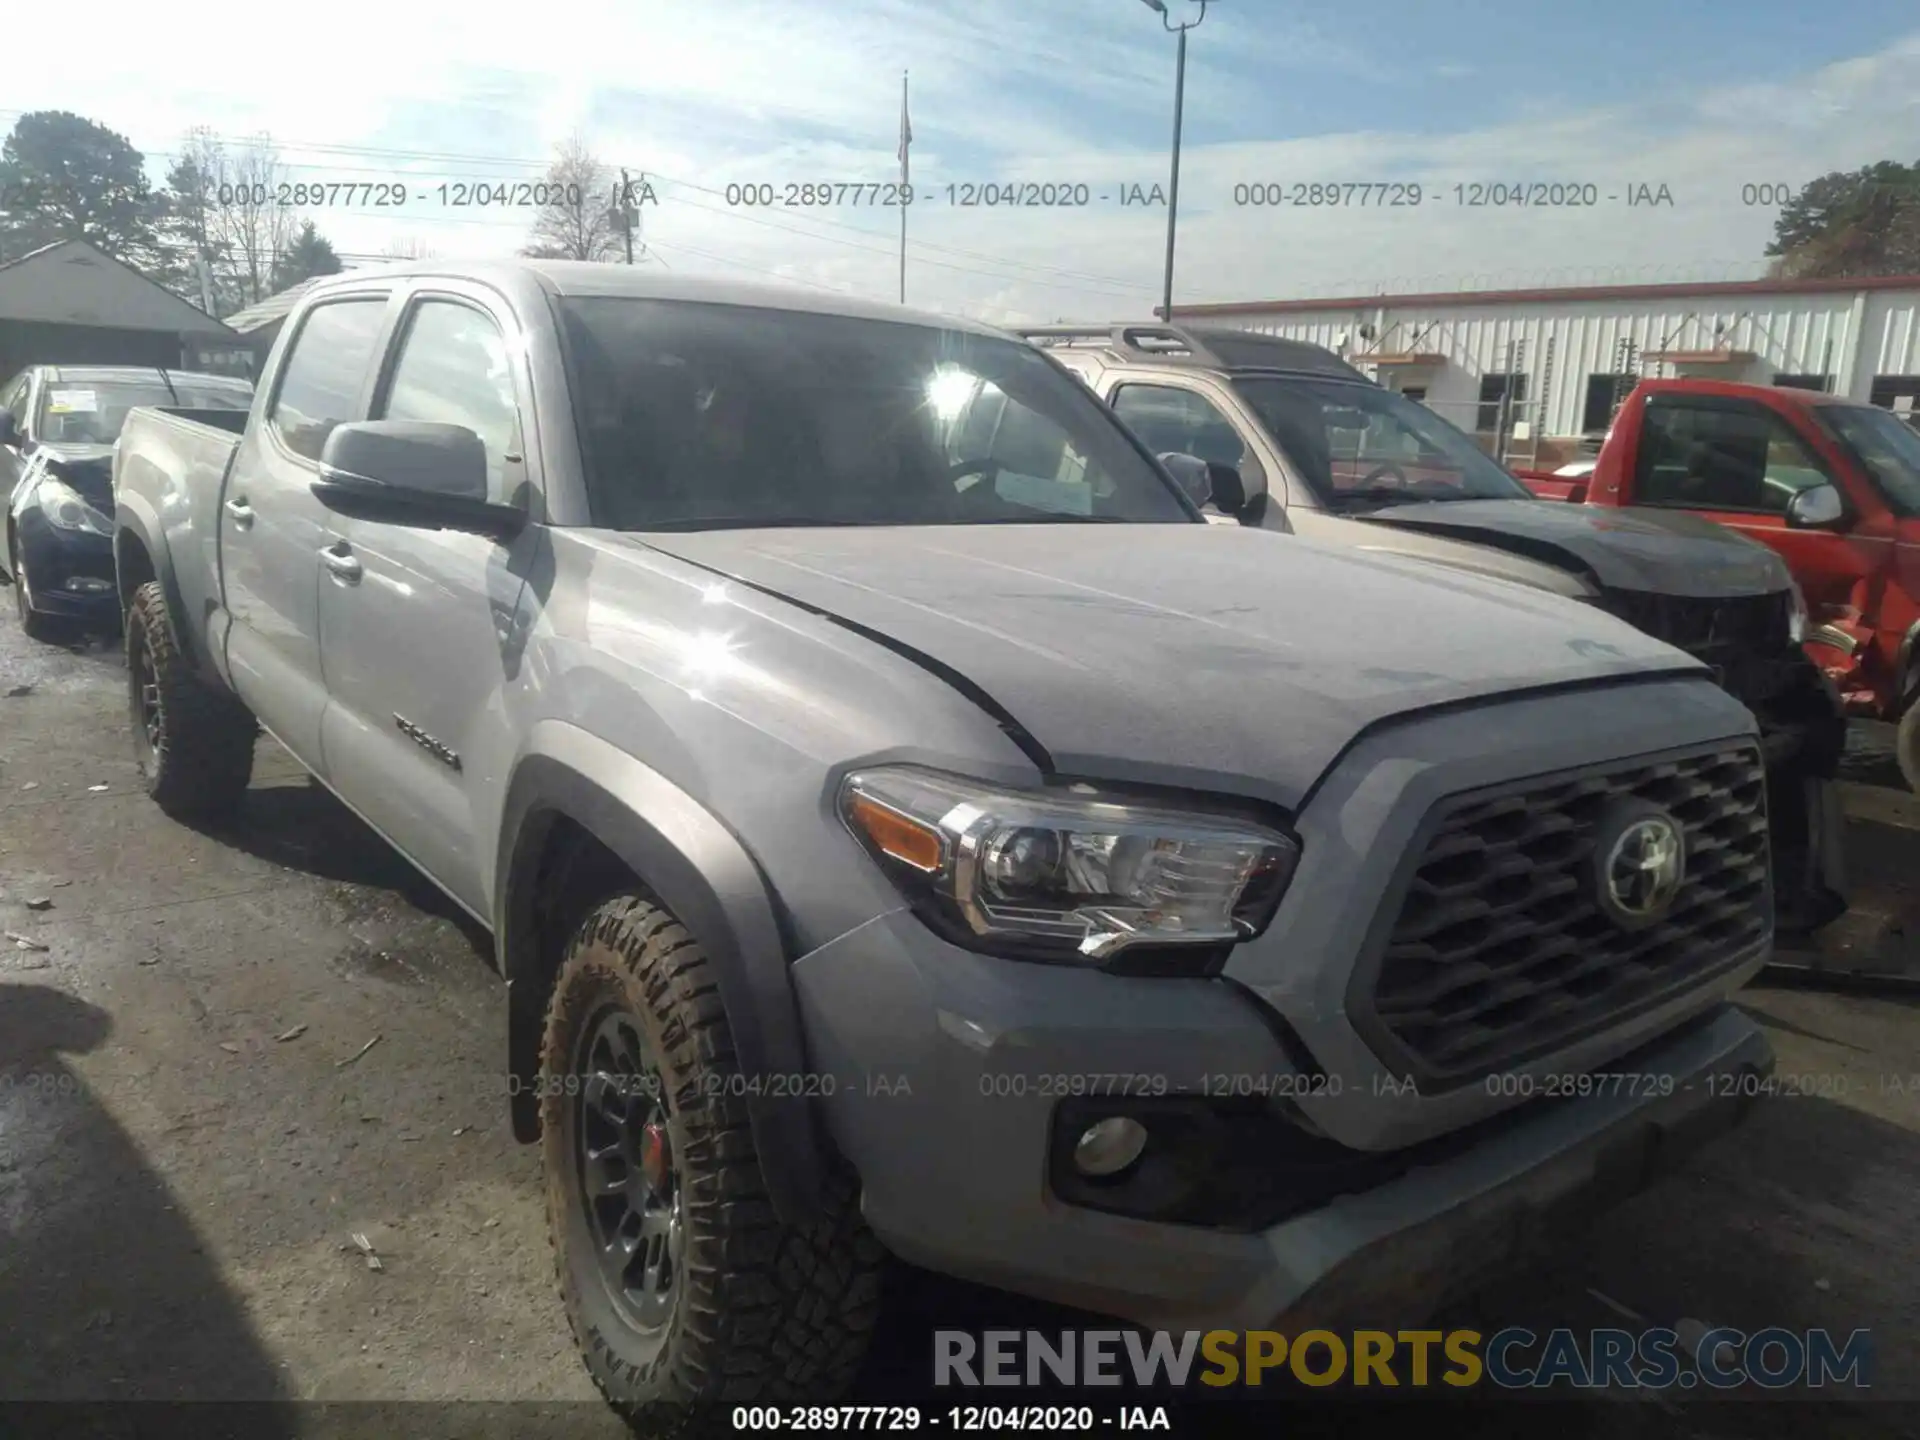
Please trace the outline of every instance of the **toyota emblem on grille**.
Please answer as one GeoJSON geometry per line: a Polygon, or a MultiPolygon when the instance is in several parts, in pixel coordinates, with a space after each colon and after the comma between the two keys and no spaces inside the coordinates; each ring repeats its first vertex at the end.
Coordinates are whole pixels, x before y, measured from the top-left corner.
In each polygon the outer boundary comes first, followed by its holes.
{"type": "Polygon", "coordinates": [[[1678,823],[1669,813],[1647,803],[1619,810],[1602,826],[1596,847],[1598,898],[1602,909],[1622,928],[1635,929],[1657,922],[1668,912],[1684,881],[1686,861],[1685,837],[1678,823]]]}

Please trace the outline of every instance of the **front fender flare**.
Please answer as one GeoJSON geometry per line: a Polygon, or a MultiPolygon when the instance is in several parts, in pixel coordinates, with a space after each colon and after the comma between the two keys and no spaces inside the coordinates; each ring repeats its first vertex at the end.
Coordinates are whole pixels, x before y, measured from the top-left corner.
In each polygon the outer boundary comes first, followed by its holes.
{"type": "MultiPolygon", "coordinates": [[[[590,833],[647,885],[699,941],[715,976],[743,1077],[796,1076],[806,1073],[806,1049],[783,936],[768,887],[746,847],[720,820],[667,778],[585,730],[562,721],[536,724],[513,772],[504,809],[497,858],[494,922],[499,964],[509,984],[509,1073],[523,1082],[514,1087],[514,1131],[525,1139],[537,1132],[537,1104],[528,1082],[536,1071],[546,995],[535,931],[536,870],[555,821],[568,820],[590,833]]],[[[751,1130],[775,1212],[787,1223],[803,1223],[820,1212],[824,1172],[821,1125],[799,1083],[748,1087],[782,1093],[746,1096],[751,1130]]]]}

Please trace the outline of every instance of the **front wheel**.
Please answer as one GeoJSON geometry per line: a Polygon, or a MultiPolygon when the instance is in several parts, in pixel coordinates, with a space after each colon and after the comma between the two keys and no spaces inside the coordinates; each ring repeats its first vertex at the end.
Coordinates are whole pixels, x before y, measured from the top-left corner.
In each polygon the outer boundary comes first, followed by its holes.
{"type": "Polygon", "coordinates": [[[1904,777],[1914,793],[1920,796],[1920,695],[1916,695],[1910,704],[1896,731],[1895,753],[1904,777]]]}
{"type": "Polygon", "coordinates": [[[773,1213],[751,1133],[727,1016],[702,949],[682,925],[650,899],[631,894],[607,901],[588,917],[568,948],[548,1004],[538,1081],[549,1223],[561,1299],[587,1367],[604,1396],[637,1430],[650,1436],[687,1433],[723,1404],[828,1400],[846,1391],[864,1356],[879,1308],[882,1248],[863,1222],[849,1178],[836,1176],[825,1218],[804,1228],[785,1225],[773,1213]]]}
{"type": "Polygon", "coordinates": [[[17,612],[22,630],[29,638],[46,643],[65,643],[75,638],[76,630],[61,617],[47,615],[34,607],[31,584],[22,554],[17,534],[10,534],[8,538],[9,567],[17,612]]]}
{"type": "Polygon", "coordinates": [[[130,711],[137,762],[150,797],[168,814],[180,820],[215,819],[238,808],[250,781],[256,733],[254,718],[237,700],[210,687],[195,673],[175,642],[162,586],[150,581],[137,589],[126,617],[125,636],[130,711]]]}

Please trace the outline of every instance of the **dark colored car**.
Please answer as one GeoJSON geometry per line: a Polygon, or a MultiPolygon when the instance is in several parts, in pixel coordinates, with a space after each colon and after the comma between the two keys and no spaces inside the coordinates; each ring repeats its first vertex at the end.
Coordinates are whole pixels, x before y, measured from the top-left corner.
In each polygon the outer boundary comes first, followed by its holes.
{"type": "Polygon", "coordinates": [[[33,366],[0,388],[0,493],[6,496],[5,544],[0,549],[0,568],[11,582],[23,629],[36,639],[57,640],[92,629],[113,629],[118,622],[112,543],[114,507],[111,470],[114,447],[128,412],[136,406],[165,405],[200,410],[245,411],[251,403],[252,385],[243,379],[201,373],[126,367],[33,366]]]}

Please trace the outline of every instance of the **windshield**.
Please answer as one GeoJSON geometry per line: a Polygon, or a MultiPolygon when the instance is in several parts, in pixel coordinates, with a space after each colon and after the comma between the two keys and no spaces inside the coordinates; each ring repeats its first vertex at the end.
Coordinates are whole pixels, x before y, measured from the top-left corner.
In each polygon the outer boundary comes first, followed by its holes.
{"type": "Polygon", "coordinates": [[[98,380],[78,378],[51,383],[43,393],[33,434],[37,440],[54,444],[111,444],[117,440],[130,410],[141,406],[248,410],[252,399],[251,389],[240,383],[220,384],[201,378],[170,376],[171,387],[156,374],[151,380],[98,380]]]}
{"type": "Polygon", "coordinates": [[[1278,445],[1323,502],[1335,508],[1466,499],[1533,499],[1531,492],[1494,462],[1468,437],[1425,406],[1384,388],[1357,383],[1289,377],[1240,377],[1233,382],[1278,445]]]}
{"type": "Polygon", "coordinates": [[[1874,406],[1831,405],[1818,407],[1818,411],[1853,451],[1873,478],[1889,507],[1902,516],[1920,516],[1920,432],[1891,412],[1874,406]]]}
{"type": "Polygon", "coordinates": [[[588,485],[597,524],[623,530],[809,525],[913,525],[1058,522],[1202,523],[1195,511],[1086,389],[1031,348],[1014,341],[927,326],[785,310],[640,299],[572,297],[559,302],[588,485]]]}

